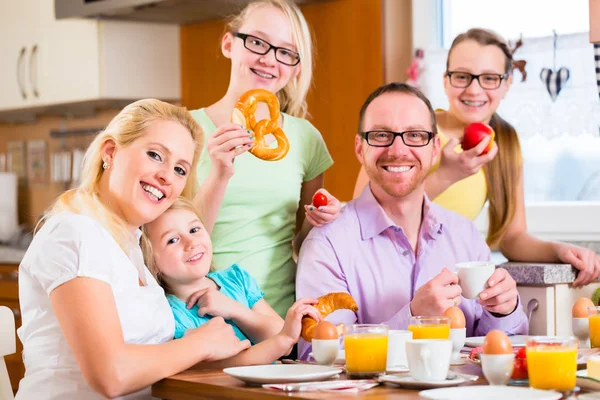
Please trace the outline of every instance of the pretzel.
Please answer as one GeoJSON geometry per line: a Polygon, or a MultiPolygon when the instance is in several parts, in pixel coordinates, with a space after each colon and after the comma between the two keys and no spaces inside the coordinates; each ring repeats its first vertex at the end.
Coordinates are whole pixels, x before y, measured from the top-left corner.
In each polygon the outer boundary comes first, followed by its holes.
{"type": "MultiPolygon", "coordinates": [[[[327,294],[318,298],[318,303],[314,306],[320,313],[323,318],[324,318],[335,310],[342,309],[347,309],[354,312],[358,311],[358,307],[355,301],[350,294],[341,292],[327,294]]],[[[314,330],[317,324],[316,320],[310,317],[303,317],[302,322],[302,327],[301,336],[305,341],[310,343],[313,337],[314,330]]],[[[338,334],[339,332],[339,326],[338,328],[338,334]]]]}
{"type": "Polygon", "coordinates": [[[287,155],[290,146],[289,141],[282,129],[279,126],[280,111],[279,110],[279,102],[276,96],[272,93],[264,89],[254,89],[245,93],[238,99],[231,116],[231,121],[241,125],[254,132],[255,138],[255,142],[249,151],[251,153],[258,158],[268,161],[276,161],[282,159],[287,155]],[[254,115],[259,102],[264,102],[269,108],[270,119],[261,120],[257,122],[254,115]],[[277,140],[277,148],[271,148],[265,141],[265,135],[272,133],[277,140]]]}

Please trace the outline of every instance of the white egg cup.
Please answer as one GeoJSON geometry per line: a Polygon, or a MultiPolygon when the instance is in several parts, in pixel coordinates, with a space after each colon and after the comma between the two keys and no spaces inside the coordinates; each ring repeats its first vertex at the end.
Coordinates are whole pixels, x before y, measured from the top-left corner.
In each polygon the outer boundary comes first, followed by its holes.
{"type": "Polygon", "coordinates": [[[482,370],[485,377],[490,385],[506,385],[512,374],[514,366],[514,360],[515,356],[514,353],[508,354],[481,354],[480,355],[482,370]]]}
{"type": "Polygon", "coordinates": [[[578,345],[580,349],[589,349],[590,347],[589,339],[590,335],[589,326],[589,322],[588,318],[572,318],[572,329],[573,333],[579,340],[578,345]]]}
{"type": "Polygon", "coordinates": [[[455,328],[450,330],[450,335],[449,339],[453,342],[452,350],[452,354],[450,362],[451,365],[463,365],[465,362],[460,355],[460,350],[464,347],[466,340],[466,328],[455,328]]]}
{"type": "Polygon", "coordinates": [[[338,356],[339,346],[339,339],[312,339],[312,355],[316,362],[320,365],[325,365],[329,366],[333,365],[338,356]]]}

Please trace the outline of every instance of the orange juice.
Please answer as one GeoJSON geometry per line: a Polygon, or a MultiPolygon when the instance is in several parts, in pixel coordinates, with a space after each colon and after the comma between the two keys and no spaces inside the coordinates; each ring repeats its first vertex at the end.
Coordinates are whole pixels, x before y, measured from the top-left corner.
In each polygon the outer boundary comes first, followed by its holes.
{"type": "Polygon", "coordinates": [[[572,346],[548,345],[540,345],[532,347],[527,347],[526,353],[529,381],[530,386],[537,389],[553,389],[561,391],[565,391],[572,390],[575,386],[576,382],[577,360],[577,348],[572,346]]]}
{"type": "Polygon", "coordinates": [[[447,323],[445,324],[416,324],[408,326],[408,330],[413,333],[413,339],[449,339],[450,333],[450,327],[447,323]]]}
{"type": "Polygon", "coordinates": [[[600,314],[595,314],[588,317],[589,324],[590,340],[590,344],[592,348],[600,347],[600,314]]]}
{"type": "Polygon", "coordinates": [[[358,377],[363,376],[370,376],[385,373],[387,360],[388,338],[387,334],[366,333],[345,335],[344,340],[346,364],[346,368],[349,375],[358,377]]]}

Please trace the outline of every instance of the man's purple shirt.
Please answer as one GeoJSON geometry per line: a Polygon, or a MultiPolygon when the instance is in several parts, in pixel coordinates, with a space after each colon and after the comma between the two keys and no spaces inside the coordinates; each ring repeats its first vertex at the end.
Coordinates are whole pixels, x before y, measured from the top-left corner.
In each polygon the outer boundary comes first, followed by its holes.
{"type": "MultiPolygon", "coordinates": [[[[300,251],[296,281],[296,298],[316,298],[331,292],[347,292],[357,301],[359,309],[357,313],[345,310],[335,311],[326,319],[336,324],[360,324],[385,323],[392,329],[406,329],[411,315],[409,304],[419,287],[431,280],[445,267],[453,271],[456,263],[471,261],[489,261],[490,251],[481,234],[470,220],[433,203],[425,196],[423,210],[423,218],[418,240],[418,254],[415,254],[402,228],[394,224],[376,200],[368,184],[360,197],[348,203],[342,210],[338,219],[320,228],[313,228],[305,240],[300,251]]],[[[496,318],[475,301],[462,298],[460,306],[466,318],[467,336],[482,336],[492,329],[499,329],[509,334],[528,334],[528,322],[520,304],[512,314],[496,318]]],[[[311,346],[301,339],[299,345],[299,357],[306,360],[311,346]]]]}

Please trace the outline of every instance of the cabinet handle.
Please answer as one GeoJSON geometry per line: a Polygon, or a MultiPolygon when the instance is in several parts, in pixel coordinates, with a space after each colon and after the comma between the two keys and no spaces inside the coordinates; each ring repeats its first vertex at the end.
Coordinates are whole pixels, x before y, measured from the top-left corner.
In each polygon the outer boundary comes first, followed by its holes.
{"type": "Polygon", "coordinates": [[[18,270],[13,270],[12,272],[8,273],[0,273],[0,280],[4,280],[17,281],[18,279],[18,270]]]}
{"type": "Polygon", "coordinates": [[[22,96],[23,100],[27,100],[27,97],[22,80],[22,70],[23,62],[25,55],[26,51],[26,47],[22,47],[17,61],[17,83],[22,96]]]}
{"type": "Polygon", "coordinates": [[[32,87],[33,95],[37,98],[39,98],[39,92],[37,88],[37,56],[38,46],[34,45],[32,48],[29,64],[30,78],[30,82],[32,87]],[[35,58],[35,68],[34,70],[34,56],[35,58]]]}
{"type": "Polygon", "coordinates": [[[539,303],[537,299],[532,299],[528,302],[527,307],[527,315],[528,321],[531,321],[531,319],[533,312],[537,310],[539,307],[539,303]]]}
{"type": "Polygon", "coordinates": [[[20,309],[16,308],[11,308],[12,311],[15,317],[15,319],[20,318],[21,316],[21,314],[20,309]]]}

